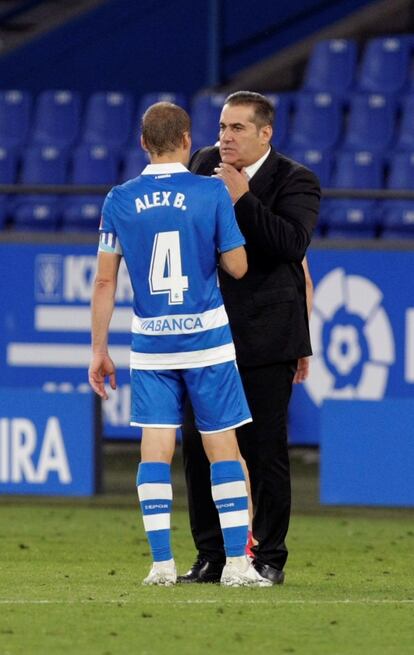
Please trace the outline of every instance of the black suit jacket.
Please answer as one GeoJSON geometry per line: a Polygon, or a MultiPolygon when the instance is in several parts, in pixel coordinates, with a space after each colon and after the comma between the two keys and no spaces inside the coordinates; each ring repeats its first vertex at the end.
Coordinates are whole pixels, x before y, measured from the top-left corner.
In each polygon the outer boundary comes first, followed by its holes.
{"type": "MultiPolygon", "coordinates": [[[[238,363],[243,366],[257,366],[296,359],[311,354],[306,298],[305,279],[301,262],[304,257],[317,221],[320,199],[320,185],[315,175],[305,167],[273,150],[249,183],[250,190],[239,199],[235,206],[237,221],[246,241],[249,268],[247,273],[241,280],[237,280],[220,270],[221,288],[235,343],[238,363]]],[[[190,161],[190,169],[193,173],[212,175],[220,160],[218,147],[209,147],[196,152],[190,161]]]]}

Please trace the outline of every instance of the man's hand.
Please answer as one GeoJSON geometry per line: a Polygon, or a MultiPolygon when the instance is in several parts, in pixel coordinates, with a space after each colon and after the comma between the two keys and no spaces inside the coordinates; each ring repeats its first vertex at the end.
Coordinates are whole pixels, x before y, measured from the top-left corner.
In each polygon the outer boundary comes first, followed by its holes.
{"type": "Polygon", "coordinates": [[[89,382],[93,390],[103,399],[109,399],[104,385],[106,376],[109,376],[110,385],[112,389],[116,389],[116,375],[115,366],[109,355],[105,353],[97,353],[92,355],[92,358],[89,369],[89,382]]]}
{"type": "Polygon", "coordinates": [[[244,171],[240,172],[232,165],[221,162],[218,167],[214,168],[215,174],[213,177],[217,177],[223,180],[228,190],[234,205],[249,189],[248,179],[244,171]]]}
{"type": "Polygon", "coordinates": [[[308,377],[309,373],[310,361],[310,357],[303,357],[298,360],[298,364],[296,373],[294,377],[293,382],[295,384],[299,383],[303,383],[308,377]]]}

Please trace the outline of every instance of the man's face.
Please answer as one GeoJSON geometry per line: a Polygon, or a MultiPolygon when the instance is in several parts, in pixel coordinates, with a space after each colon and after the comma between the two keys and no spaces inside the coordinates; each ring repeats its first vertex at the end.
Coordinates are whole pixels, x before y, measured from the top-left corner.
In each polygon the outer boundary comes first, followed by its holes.
{"type": "Polygon", "coordinates": [[[254,163],[264,155],[268,149],[272,131],[270,126],[258,128],[253,121],[254,113],[254,108],[250,105],[236,105],[234,106],[226,104],[223,108],[220,119],[220,132],[219,134],[220,144],[219,148],[222,162],[235,166],[239,170],[254,163]]]}

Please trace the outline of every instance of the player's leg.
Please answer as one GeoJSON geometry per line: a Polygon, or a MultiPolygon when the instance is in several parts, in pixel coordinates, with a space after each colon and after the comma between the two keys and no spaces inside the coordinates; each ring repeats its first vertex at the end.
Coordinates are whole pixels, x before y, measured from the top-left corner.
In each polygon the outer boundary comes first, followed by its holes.
{"type": "Polygon", "coordinates": [[[171,585],[176,583],[176,570],[171,547],[171,532],[170,523],[172,500],[171,474],[170,467],[175,445],[176,429],[181,423],[182,404],[181,400],[182,392],[180,380],[172,371],[136,371],[131,372],[132,388],[132,418],[131,423],[142,427],[141,458],[137,474],[137,491],[140,502],[144,525],[153,558],[153,565],[149,574],[143,584],[171,585]],[[156,405],[153,398],[157,398],[156,405]]]}
{"type": "Polygon", "coordinates": [[[235,427],[251,420],[238,372],[233,361],[224,364],[187,371],[185,378],[189,395],[192,402],[197,426],[202,436],[203,445],[211,467],[211,480],[212,496],[218,512],[223,537],[226,559],[220,583],[226,586],[257,585],[267,585],[251,566],[245,554],[248,526],[248,501],[244,474],[239,459],[239,453],[235,431],[235,427]]]}

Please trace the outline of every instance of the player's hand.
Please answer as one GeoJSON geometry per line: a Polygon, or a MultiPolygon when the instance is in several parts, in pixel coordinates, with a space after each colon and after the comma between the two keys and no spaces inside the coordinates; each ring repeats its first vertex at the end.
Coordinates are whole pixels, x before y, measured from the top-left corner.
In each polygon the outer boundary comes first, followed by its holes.
{"type": "Polygon", "coordinates": [[[243,171],[239,172],[233,165],[221,162],[214,170],[215,174],[212,177],[217,177],[223,180],[228,190],[234,204],[247,192],[249,191],[249,187],[247,175],[243,171]]]}
{"type": "Polygon", "coordinates": [[[108,395],[105,389],[105,378],[109,376],[109,382],[112,389],[116,389],[116,372],[114,363],[108,354],[104,353],[97,353],[92,355],[92,359],[88,371],[89,382],[93,390],[103,399],[108,399],[108,395]]]}
{"type": "Polygon", "coordinates": [[[298,360],[298,364],[296,373],[293,380],[294,384],[302,383],[308,378],[309,374],[310,361],[310,357],[303,357],[298,360]]]}

